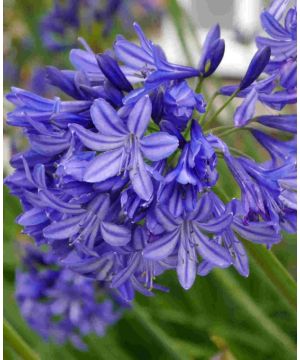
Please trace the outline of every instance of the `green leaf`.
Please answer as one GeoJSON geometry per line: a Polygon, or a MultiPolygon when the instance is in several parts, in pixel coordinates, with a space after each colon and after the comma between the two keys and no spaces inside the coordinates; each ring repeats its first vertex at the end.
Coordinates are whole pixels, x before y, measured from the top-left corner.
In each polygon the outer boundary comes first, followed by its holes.
{"type": "Polygon", "coordinates": [[[39,357],[29,346],[14,329],[11,324],[8,323],[6,319],[4,319],[3,322],[3,332],[4,340],[7,344],[11,345],[10,346],[22,359],[27,360],[36,360],[40,359],[39,357]]]}
{"type": "Polygon", "coordinates": [[[135,316],[138,321],[157,342],[159,342],[162,347],[170,357],[170,359],[177,359],[179,360],[184,359],[188,359],[187,355],[183,354],[178,351],[178,346],[173,339],[168,336],[152,319],[149,315],[139,304],[135,303],[133,307],[132,312],[135,316]]]}
{"type": "Polygon", "coordinates": [[[296,309],[297,305],[297,286],[295,281],[271,251],[262,246],[258,246],[252,243],[247,241],[243,241],[243,243],[249,253],[262,270],[269,278],[272,282],[281,296],[285,297],[290,304],[296,309]]]}
{"type": "Polygon", "coordinates": [[[275,339],[278,344],[285,349],[290,357],[295,356],[296,352],[296,347],[294,343],[288,335],[279,328],[277,324],[272,321],[264,312],[252,299],[242,288],[226,270],[220,269],[215,269],[213,274],[225,288],[232,299],[237,305],[241,307],[244,311],[250,315],[251,319],[267,333],[271,337],[275,339]]]}

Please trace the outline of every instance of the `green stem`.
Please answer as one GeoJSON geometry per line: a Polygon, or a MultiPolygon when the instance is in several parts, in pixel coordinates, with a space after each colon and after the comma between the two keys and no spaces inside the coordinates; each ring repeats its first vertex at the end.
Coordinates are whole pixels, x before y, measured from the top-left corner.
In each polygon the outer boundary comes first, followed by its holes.
{"type": "Polygon", "coordinates": [[[293,307],[295,310],[297,307],[297,286],[295,281],[292,277],[272,252],[264,247],[256,245],[248,241],[244,241],[243,243],[247,250],[251,255],[255,261],[269,278],[278,291],[293,307]]]}
{"type": "Polygon", "coordinates": [[[216,127],[206,130],[205,133],[205,134],[214,133],[225,130],[231,129],[234,127],[231,125],[224,125],[216,127]]]}
{"type": "Polygon", "coordinates": [[[237,89],[227,100],[216,112],[216,113],[212,115],[212,117],[208,119],[205,123],[206,128],[208,124],[209,123],[213,121],[213,120],[217,118],[220,113],[228,106],[238,93],[241,90],[237,89]]]}
{"type": "Polygon", "coordinates": [[[9,345],[22,359],[27,360],[36,360],[40,359],[39,357],[29,346],[20,336],[12,326],[5,318],[3,321],[3,334],[4,340],[8,346],[9,345]]]}
{"type": "Polygon", "coordinates": [[[214,101],[220,93],[217,90],[210,99],[208,103],[206,108],[206,112],[201,116],[200,116],[198,120],[201,125],[203,126],[205,123],[206,118],[208,114],[212,107],[214,101]]]}
{"type": "Polygon", "coordinates": [[[155,324],[149,314],[142,309],[139,304],[135,303],[132,309],[132,313],[136,315],[136,318],[143,326],[161,345],[170,356],[173,359],[178,360],[187,359],[188,357],[183,354],[180,354],[179,348],[175,345],[177,345],[160,327],[155,324]]]}
{"type": "Polygon", "coordinates": [[[198,83],[195,89],[195,93],[197,93],[197,94],[201,92],[202,85],[204,80],[203,76],[200,76],[199,79],[198,83]]]}
{"type": "MultiPolygon", "coordinates": [[[[227,146],[231,153],[232,153],[238,156],[242,156],[250,159],[250,156],[238,149],[234,147],[228,146],[227,146]]],[[[224,153],[220,150],[215,150],[217,154],[222,156],[223,157],[224,157],[224,153]]]]}
{"type": "Polygon", "coordinates": [[[286,333],[263,312],[252,299],[241,287],[232,276],[229,275],[225,270],[221,269],[217,269],[214,271],[214,275],[226,289],[236,303],[238,305],[249,314],[252,319],[257,324],[267,333],[273,338],[277,340],[277,343],[281,345],[289,354],[296,354],[296,347],[294,343],[286,333]]]}
{"type": "Polygon", "coordinates": [[[250,131],[253,129],[249,127],[232,127],[227,130],[219,133],[218,134],[217,136],[219,137],[223,137],[229,135],[238,131],[250,131]]]}

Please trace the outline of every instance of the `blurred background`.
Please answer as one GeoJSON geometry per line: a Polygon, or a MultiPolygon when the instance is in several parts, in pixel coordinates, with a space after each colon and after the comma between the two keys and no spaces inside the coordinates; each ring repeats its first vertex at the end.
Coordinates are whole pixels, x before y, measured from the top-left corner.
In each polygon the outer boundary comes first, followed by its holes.
{"type": "MultiPolygon", "coordinates": [[[[134,305],[115,326],[110,328],[104,338],[88,337],[86,341],[89,347],[89,352],[80,352],[68,345],[62,347],[44,342],[29,328],[21,317],[14,298],[14,286],[15,270],[19,262],[18,242],[31,241],[21,233],[21,228],[15,224],[15,218],[21,211],[18,200],[10,196],[5,187],[4,195],[4,315],[42,359],[53,359],[57,356],[67,359],[206,359],[216,360],[261,359],[283,360],[295,358],[291,344],[296,335],[295,322],[295,312],[287,302],[279,296],[272,284],[256,264],[254,259],[250,258],[250,276],[246,279],[240,277],[233,269],[214,271],[204,278],[198,277],[194,287],[187,292],[180,288],[175,274],[165,273],[160,282],[170,288],[169,294],[159,293],[149,299],[138,295],[134,305]]],[[[134,19],[140,23],[150,38],[164,49],[169,60],[177,63],[196,65],[199,59],[203,40],[209,28],[216,23],[220,23],[226,44],[224,60],[214,77],[205,83],[204,94],[206,98],[222,85],[235,83],[241,77],[255,51],[254,37],[261,32],[259,13],[268,2],[259,0],[123,0],[124,5],[107,21],[94,15],[105,1],[95,0],[81,0],[81,6],[71,8],[71,26],[65,26],[65,18],[58,18],[52,0],[4,0],[4,93],[8,92],[11,86],[26,88],[46,97],[53,97],[54,91],[46,81],[43,66],[51,65],[66,69],[70,67],[68,53],[71,47],[81,47],[76,38],[82,36],[95,51],[100,52],[112,46],[116,34],[121,33],[132,39],[136,38],[130,25],[134,19]]],[[[296,274],[296,236],[285,235],[285,241],[271,249],[294,278],[296,274]]],[[[20,132],[4,126],[4,176],[10,173],[9,159],[12,154],[26,146],[20,132]]],[[[245,131],[240,136],[228,135],[228,142],[259,161],[264,161],[266,155],[245,131]]],[[[239,196],[232,185],[232,179],[220,162],[219,167],[221,184],[229,196],[239,196]]],[[[232,114],[238,100],[222,113],[221,123],[232,122],[232,114]]],[[[4,359],[18,359],[17,355],[4,346],[4,359]]],[[[4,101],[4,112],[11,110],[11,105],[4,101]]],[[[262,107],[256,110],[269,115],[270,110],[262,107]]],[[[215,106],[220,106],[225,99],[218,97],[215,106]]],[[[71,1],[65,0],[60,3],[65,6],[71,1]]]]}

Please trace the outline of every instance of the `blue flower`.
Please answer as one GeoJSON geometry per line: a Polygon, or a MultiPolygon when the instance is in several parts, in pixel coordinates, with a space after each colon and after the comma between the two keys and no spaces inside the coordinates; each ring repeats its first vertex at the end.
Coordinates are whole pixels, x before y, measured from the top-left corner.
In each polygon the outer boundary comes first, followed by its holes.
{"type": "Polygon", "coordinates": [[[159,132],[144,136],[146,130],[150,120],[151,112],[151,103],[148,97],[143,97],[133,106],[129,113],[126,123],[121,119],[117,113],[108,103],[103,100],[96,100],[91,109],[91,115],[94,123],[100,133],[94,133],[78,125],[71,126],[73,130],[85,146],[93,150],[102,152],[87,166],[84,178],[86,182],[100,182],[114,176],[129,172],[133,188],[140,197],[145,200],[149,200],[153,194],[153,185],[145,163],[143,159],[144,155],[148,160],[157,161],[168,157],[178,148],[178,142],[177,138],[164,132],[159,132]]]}
{"type": "Polygon", "coordinates": [[[69,341],[75,346],[83,351],[87,348],[81,338],[91,333],[95,333],[99,336],[104,336],[107,325],[112,325],[119,319],[122,312],[120,306],[118,310],[114,310],[116,303],[105,288],[89,279],[83,277],[69,270],[58,268],[54,259],[49,253],[43,253],[30,245],[25,248],[25,256],[23,260],[23,268],[17,272],[16,281],[16,298],[22,314],[30,327],[46,340],[62,343],[69,341]],[[100,302],[98,297],[105,294],[106,298],[100,302]]]}
{"type": "MultiPolygon", "coordinates": [[[[151,297],[154,290],[168,290],[155,281],[164,271],[176,268],[180,283],[186,289],[191,288],[197,274],[204,276],[215,267],[223,268],[233,265],[242,276],[247,276],[249,272],[247,255],[240,238],[269,247],[281,241],[281,231],[296,232],[296,199],[295,190],[296,168],[296,115],[277,113],[254,117],[257,100],[277,111],[296,100],[296,93],[294,84],[295,62],[293,57],[277,60],[273,51],[269,62],[269,49],[260,48],[250,64],[240,85],[223,87],[220,92],[228,96],[235,92],[243,101],[234,114],[235,126],[245,126],[250,120],[255,125],[249,132],[268,153],[270,159],[259,164],[249,158],[232,156],[235,152],[221,139],[222,132],[208,129],[204,132],[196,117],[206,111],[206,104],[202,95],[194,90],[189,79],[194,77],[201,83],[216,70],[225,51],[218,26],[213,27],[207,36],[198,68],[168,63],[162,49],[147,39],[139,26],[134,24],[140,40],[139,46],[118,35],[113,49],[96,55],[82,38],[83,49],[73,49],[69,55],[74,70],[60,70],[51,66],[47,68],[47,76],[55,91],[63,92],[70,100],[50,99],[15,87],[6,97],[16,108],[8,114],[8,125],[20,127],[28,140],[28,149],[12,157],[11,164],[15,170],[4,182],[20,200],[24,211],[16,220],[36,244],[49,247],[48,255],[59,268],[49,270],[49,280],[40,280],[40,273],[34,267],[23,276],[28,297],[39,300],[32,303],[41,314],[38,320],[25,313],[28,319],[38,331],[49,338],[52,327],[52,308],[40,302],[39,294],[56,301],[56,294],[68,307],[71,298],[63,292],[73,291],[72,282],[84,275],[82,291],[88,279],[91,291],[101,283],[105,289],[110,288],[126,303],[133,301],[136,291],[151,297]],[[220,200],[216,194],[221,195],[218,166],[219,158],[232,174],[241,199],[220,200]],[[263,70],[267,78],[256,80],[263,70]],[[278,131],[286,132],[283,141],[278,131]]],[[[80,334],[90,327],[90,317],[76,308],[77,319],[55,309],[56,314],[65,318],[56,329],[64,341],[80,334]]],[[[283,15],[284,0],[276,0],[267,11],[266,28],[272,27],[272,34],[283,39],[279,33],[293,32],[294,12],[287,12],[286,27],[276,25],[283,15]]],[[[83,294],[75,289],[74,299],[83,294]]]]}
{"type": "Polygon", "coordinates": [[[271,157],[273,166],[275,167],[292,162],[296,162],[296,154],[297,148],[296,141],[296,137],[290,140],[286,141],[282,141],[259,130],[252,130],[252,133],[256,140],[267,150],[271,157]]]}
{"type": "Polygon", "coordinates": [[[191,67],[173,64],[168,62],[162,49],[151,41],[147,39],[139,25],[135,22],[134,26],[140,42],[140,46],[137,45],[129,41],[122,37],[118,38],[114,45],[114,51],[118,60],[134,71],[136,79],[145,84],[144,88],[140,88],[133,91],[124,98],[125,103],[129,103],[134,101],[142,96],[151,92],[161,86],[173,80],[182,80],[193,77],[199,76],[199,70],[191,67]]]}
{"type": "Polygon", "coordinates": [[[282,227],[285,229],[295,230],[296,208],[296,181],[296,165],[292,162],[288,162],[282,166],[269,169],[258,165],[253,161],[243,158],[236,159],[227,154],[225,158],[228,166],[235,178],[241,189],[241,194],[244,216],[244,221],[258,221],[260,216],[266,221],[270,222],[278,233],[282,227]]]}
{"type": "Polygon", "coordinates": [[[185,127],[187,122],[191,117],[195,109],[200,113],[204,113],[206,104],[202,95],[194,92],[185,81],[183,81],[173,84],[167,88],[164,94],[163,105],[163,118],[172,122],[176,122],[177,128],[182,129],[185,127]]]}
{"type": "MultiPolygon", "coordinates": [[[[66,212],[62,206],[61,211],[64,215],[62,219],[54,222],[48,226],[44,228],[43,233],[46,239],[51,240],[59,240],[68,239],[69,246],[77,243],[84,246],[92,251],[97,243],[102,238],[109,244],[113,246],[121,246],[127,244],[130,240],[130,229],[125,226],[117,224],[117,223],[113,215],[113,211],[108,194],[100,194],[96,196],[87,204],[85,209],[76,208],[72,214],[72,208],[66,212]]],[[[50,198],[47,200],[49,206],[55,206],[52,201],[57,200],[50,198]]],[[[40,197],[44,198],[45,194],[40,197]]]]}
{"type": "Polygon", "coordinates": [[[157,260],[165,259],[175,251],[178,258],[177,263],[177,272],[179,281],[183,288],[187,290],[193,285],[196,276],[198,259],[198,255],[220,267],[227,267],[231,262],[229,254],[224,248],[215,241],[209,238],[206,233],[218,234],[228,227],[232,221],[232,213],[226,211],[221,215],[215,218],[211,217],[210,202],[207,194],[203,194],[200,198],[194,211],[175,218],[165,207],[157,207],[156,210],[157,221],[164,227],[165,233],[157,240],[147,246],[143,252],[146,259],[157,260]]]}
{"type": "MultiPolygon", "coordinates": [[[[247,277],[249,274],[249,263],[246,251],[242,243],[239,239],[237,235],[243,236],[242,238],[255,243],[264,244],[269,247],[279,242],[281,239],[280,235],[276,233],[271,222],[254,222],[248,221],[247,224],[244,223],[242,217],[240,202],[236,200],[232,201],[232,210],[234,214],[233,220],[230,227],[226,228],[222,233],[215,236],[215,240],[221,245],[225,247],[230,255],[232,264],[241,275],[247,277]]],[[[226,209],[224,203],[212,192],[209,193],[211,204],[211,210],[215,216],[221,215],[226,209]]],[[[216,267],[216,265],[208,260],[203,260],[199,266],[197,272],[199,275],[203,276],[207,275],[210,271],[216,267]]]]}

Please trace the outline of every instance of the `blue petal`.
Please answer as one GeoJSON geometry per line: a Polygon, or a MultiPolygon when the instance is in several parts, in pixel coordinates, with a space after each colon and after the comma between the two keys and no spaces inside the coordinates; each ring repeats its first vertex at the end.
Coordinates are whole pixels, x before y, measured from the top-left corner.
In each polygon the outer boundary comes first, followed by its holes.
{"type": "MultiPolygon", "coordinates": [[[[87,72],[93,72],[102,74],[97,63],[96,59],[95,54],[86,51],[81,49],[72,49],[70,52],[70,61],[75,68],[80,71],[81,70],[87,72]]],[[[104,80],[104,76],[102,75],[103,80],[104,80]]]]}
{"type": "Polygon", "coordinates": [[[190,289],[192,286],[195,280],[196,276],[197,265],[196,260],[195,248],[190,248],[188,253],[183,244],[182,240],[181,243],[179,247],[178,254],[177,273],[179,281],[182,287],[186,290],[190,289]]]}
{"type": "Polygon", "coordinates": [[[141,259],[141,255],[138,253],[134,253],[130,260],[130,261],[129,265],[122,270],[120,271],[113,277],[111,286],[114,288],[118,288],[120,286],[126,281],[127,281],[130,276],[134,273],[137,268],[139,264],[141,259]]]}
{"type": "Polygon", "coordinates": [[[130,42],[124,39],[116,41],[114,45],[114,50],[117,58],[126,65],[131,68],[139,70],[143,69],[146,65],[154,65],[153,57],[143,49],[137,45],[130,42]]]}
{"type": "Polygon", "coordinates": [[[222,60],[224,55],[225,49],[225,42],[223,39],[220,39],[216,40],[212,47],[210,49],[210,53],[207,59],[206,58],[205,66],[203,74],[204,77],[207,77],[213,74],[218,67],[222,60]]]}
{"type": "Polygon", "coordinates": [[[29,210],[28,210],[22,214],[22,215],[17,218],[17,223],[23,226],[28,226],[37,225],[43,223],[48,220],[48,218],[45,212],[39,208],[33,208],[29,210]]]}
{"type": "Polygon", "coordinates": [[[231,213],[226,213],[225,211],[225,213],[218,217],[214,219],[212,219],[204,223],[197,222],[198,225],[203,229],[208,232],[216,234],[221,232],[228,228],[232,222],[233,218],[233,214],[231,213]]]}
{"type": "Polygon", "coordinates": [[[245,98],[242,103],[236,110],[234,114],[234,122],[235,126],[240,127],[244,126],[253,118],[255,111],[255,107],[258,96],[257,92],[255,88],[253,88],[245,98]]]}
{"type": "Polygon", "coordinates": [[[97,151],[103,151],[112,150],[121,147],[124,143],[124,136],[118,136],[104,135],[99,133],[95,133],[89,130],[88,130],[81,126],[76,124],[73,124],[69,127],[72,132],[75,132],[83,144],[88,148],[97,151]]]}
{"type": "Polygon", "coordinates": [[[141,137],[147,129],[151,116],[152,109],[152,105],[150,100],[148,96],[145,96],[136,102],[128,117],[127,124],[128,129],[131,133],[136,135],[137,137],[141,137]]]}
{"type": "Polygon", "coordinates": [[[140,142],[141,146],[141,150],[146,158],[153,161],[158,161],[166,158],[170,156],[177,148],[179,144],[178,139],[174,136],[170,135],[165,132],[157,132],[159,133],[154,133],[142,138],[140,142]]]}
{"type": "Polygon", "coordinates": [[[79,231],[80,227],[80,221],[82,218],[81,214],[77,216],[71,217],[70,217],[60,221],[56,222],[54,222],[50,225],[45,228],[43,232],[44,236],[49,239],[53,239],[57,240],[70,238],[71,236],[76,234],[79,231]]]}
{"type": "Polygon", "coordinates": [[[57,210],[63,213],[70,214],[81,214],[85,212],[85,210],[81,208],[81,206],[80,205],[72,204],[67,203],[61,200],[47,190],[40,190],[39,193],[38,192],[41,201],[40,205],[43,206],[49,207],[53,209],[57,210]]]}
{"type": "Polygon", "coordinates": [[[205,276],[208,275],[215,266],[213,264],[206,260],[203,260],[200,265],[199,265],[197,270],[197,274],[201,276],[205,276]]]}
{"type": "Polygon", "coordinates": [[[102,221],[101,224],[101,233],[104,240],[106,242],[112,246],[123,246],[127,244],[131,239],[131,233],[130,229],[124,226],[115,224],[110,222],[102,221]]]}
{"type": "Polygon", "coordinates": [[[280,242],[281,236],[275,232],[273,227],[271,223],[260,222],[258,223],[254,222],[250,222],[248,225],[244,225],[240,219],[235,218],[234,222],[232,226],[233,230],[235,231],[244,238],[255,243],[262,244],[272,244],[280,242]]]}
{"type": "Polygon", "coordinates": [[[287,89],[292,89],[296,88],[297,84],[297,62],[295,61],[290,64],[286,64],[284,68],[284,70],[281,77],[280,82],[283,87],[287,89]]]}
{"type": "Polygon", "coordinates": [[[257,117],[256,120],[257,121],[263,125],[269,127],[292,133],[297,133],[297,115],[295,114],[289,114],[291,115],[285,114],[287,115],[268,115],[257,117]]]}
{"type": "Polygon", "coordinates": [[[272,1],[268,9],[268,11],[276,20],[280,20],[280,19],[284,13],[290,0],[272,0],[272,1]]]}
{"type": "Polygon", "coordinates": [[[198,227],[193,224],[193,228],[194,232],[192,236],[193,236],[196,246],[198,253],[206,260],[217,266],[222,268],[227,267],[231,264],[231,258],[229,252],[215,241],[210,239],[202,233],[198,227]]]}
{"type": "Polygon", "coordinates": [[[180,229],[177,228],[171,232],[167,233],[159,239],[160,240],[155,241],[147,246],[146,247],[143,252],[143,256],[147,259],[154,260],[158,261],[167,257],[173,252],[180,238],[180,229]]]}
{"type": "Polygon", "coordinates": [[[121,165],[123,148],[118,148],[118,149],[105,152],[99,155],[87,166],[85,175],[84,176],[84,181],[91,182],[98,182],[103,181],[111,177],[115,176],[122,170],[121,165]]]}
{"type": "Polygon", "coordinates": [[[188,214],[188,219],[194,219],[199,222],[203,222],[207,220],[211,215],[211,213],[212,203],[208,194],[203,194],[199,200],[198,199],[197,205],[194,211],[189,215],[188,214]]]}
{"type": "Polygon", "coordinates": [[[130,171],[129,175],[132,182],[133,189],[140,198],[145,200],[148,201],[150,200],[153,194],[153,186],[151,178],[146,168],[140,153],[136,156],[138,157],[137,161],[138,163],[136,167],[131,170],[130,171]]]}
{"type": "Polygon", "coordinates": [[[242,276],[247,277],[249,276],[249,263],[247,254],[243,245],[237,238],[234,234],[233,231],[229,230],[231,231],[226,231],[223,235],[225,243],[229,243],[229,247],[231,247],[231,251],[233,252],[232,261],[234,266],[237,270],[242,276]]]}
{"type": "Polygon", "coordinates": [[[182,194],[179,188],[179,186],[174,186],[169,198],[169,202],[168,207],[169,211],[176,217],[178,217],[182,214],[184,209],[183,200],[182,194]]]}
{"type": "Polygon", "coordinates": [[[285,60],[290,57],[294,55],[295,55],[296,51],[295,47],[295,43],[290,41],[286,42],[281,41],[262,37],[258,36],[257,38],[256,36],[256,41],[257,47],[262,48],[270,47],[271,51],[271,55],[277,57],[277,60],[285,60]]]}
{"type": "Polygon", "coordinates": [[[49,156],[56,155],[64,151],[69,148],[70,142],[69,138],[67,135],[59,137],[50,136],[46,135],[36,135],[38,134],[31,135],[30,133],[29,137],[30,143],[32,147],[32,149],[39,153],[40,154],[49,156]]]}
{"type": "Polygon", "coordinates": [[[102,99],[96,99],[93,104],[90,111],[93,122],[98,131],[103,134],[113,136],[123,136],[127,134],[125,127],[122,121],[115,110],[109,103],[102,99]]]}
{"type": "Polygon", "coordinates": [[[282,27],[282,26],[269,12],[265,11],[261,14],[261,22],[262,26],[267,33],[273,38],[277,39],[281,39],[285,40],[285,39],[290,37],[290,35],[288,31],[282,27]]]}
{"type": "Polygon", "coordinates": [[[177,228],[181,223],[183,221],[182,218],[174,218],[174,217],[166,208],[158,206],[155,210],[155,214],[158,221],[163,227],[167,232],[172,231],[177,228]]]}

